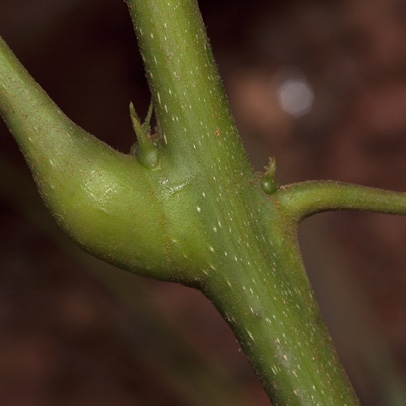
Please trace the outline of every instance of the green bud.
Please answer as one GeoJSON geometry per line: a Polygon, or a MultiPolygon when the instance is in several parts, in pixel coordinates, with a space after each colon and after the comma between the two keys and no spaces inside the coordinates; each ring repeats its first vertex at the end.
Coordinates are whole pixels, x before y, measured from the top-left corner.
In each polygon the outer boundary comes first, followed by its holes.
{"type": "Polygon", "coordinates": [[[279,186],[278,182],[275,180],[276,162],[274,158],[270,158],[268,166],[265,168],[266,172],[263,176],[261,180],[261,186],[263,190],[265,193],[270,195],[274,193],[278,190],[279,186]]]}

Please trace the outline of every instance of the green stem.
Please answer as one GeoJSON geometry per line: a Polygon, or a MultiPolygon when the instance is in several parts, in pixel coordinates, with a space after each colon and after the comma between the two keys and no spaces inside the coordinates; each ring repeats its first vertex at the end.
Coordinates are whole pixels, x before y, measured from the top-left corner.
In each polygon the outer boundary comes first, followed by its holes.
{"type": "MultiPolygon", "coordinates": [[[[157,116],[165,143],[162,153],[170,157],[174,165],[194,174],[194,181],[198,185],[195,210],[204,220],[204,235],[207,239],[202,249],[207,261],[197,284],[223,315],[234,331],[275,405],[354,405],[359,404],[338,361],[315,302],[303,267],[296,239],[296,231],[286,219],[285,211],[279,209],[277,197],[272,195],[277,188],[276,184],[266,187],[267,197],[261,190],[260,181],[254,177],[237,135],[215,67],[196,2],[192,0],[151,0],[147,1],[127,0],[130,9],[145,65],[157,116]]],[[[273,182],[274,165],[270,165],[268,179],[273,182]]]]}
{"type": "MultiPolygon", "coordinates": [[[[211,282],[205,293],[227,320],[263,383],[273,405],[332,405],[341,406],[357,405],[358,401],[339,362],[311,291],[302,262],[296,236],[296,230],[286,226],[285,218],[274,211],[271,217],[273,226],[259,234],[256,243],[249,239],[240,240],[238,251],[229,251],[227,256],[223,253],[221,272],[212,272],[211,282]]],[[[238,237],[232,243],[238,245],[238,237]]]]}
{"type": "Polygon", "coordinates": [[[221,167],[217,170],[220,174],[226,172],[225,176],[229,176],[231,171],[243,171],[245,175],[251,176],[251,168],[241,143],[234,123],[214,60],[197,3],[193,0],[151,0],[145,1],[127,0],[147,74],[157,118],[164,142],[164,150],[177,166],[184,165],[190,173],[192,168],[210,168],[214,162],[207,157],[215,156],[221,167]],[[221,166],[223,156],[226,162],[221,166]],[[224,169],[226,163],[230,166],[224,169]]]}
{"type": "Polygon", "coordinates": [[[34,150],[42,149],[47,150],[51,149],[54,150],[55,146],[50,143],[51,137],[42,138],[43,143],[37,142],[43,132],[58,132],[59,138],[58,143],[62,147],[71,130],[77,128],[53,102],[22,66],[0,36],[0,80],[1,90],[0,95],[1,115],[11,131],[29,162],[33,159],[30,157],[34,154],[34,150]]]}
{"type": "Polygon", "coordinates": [[[406,215],[406,193],[390,191],[374,188],[351,184],[331,181],[310,181],[282,187],[276,192],[275,197],[285,209],[289,218],[298,222],[311,215],[325,211],[340,210],[358,210],[390,214],[406,215]]]}

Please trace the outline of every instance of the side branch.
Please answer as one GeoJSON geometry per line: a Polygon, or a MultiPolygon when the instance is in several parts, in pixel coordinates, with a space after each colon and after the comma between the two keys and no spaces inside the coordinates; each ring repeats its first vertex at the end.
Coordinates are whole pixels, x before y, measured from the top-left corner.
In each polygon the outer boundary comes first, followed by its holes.
{"type": "MultiPolygon", "coordinates": [[[[34,148],[39,148],[34,145],[40,142],[31,142],[35,134],[65,134],[71,132],[74,125],[62,112],[25,69],[12,52],[4,41],[0,36],[0,113],[24,153],[27,154],[34,148]]],[[[45,138],[41,136],[41,142],[47,144],[45,149],[49,147],[51,135],[45,138]]],[[[60,145],[62,136],[57,141],[60,145]]],[[[37,141],[40,136],[36,136],[37,141]]]]}
{"type": "MultiPolygon", "coordinates": [[[[197,227],[190,218],[182,221],[176,217],[177,211],[171,206],[176,215],[164,210],[161,196],[164,192],[160,182],[160,172],[153,172],[145,166],[156,164],[148,150],[143,147],[141,164],[136,156],[121,154],[76,125],[63,113],[28,73],[0,37],[0,113],[17,142],[27,161],[44,201],[58,223],[76,243],[92,254],[122,268],[160,279],[185,281],[190,276],[176,271],[187,268],[173,258],[182,258],[176,250],[180,244],[168,251],[172,257],[167,254],[168,241],[179,240],[177,229],[184,233],[187,227],[192,230],[189,235],[194,235],[197,227]],[[169,230],[168,223],[176,225],[169,230]],[[162,212],[169,213],[165,218],[162,212]]],[[[199,252],[198,244],[190,243],[191,247],[199,252]]],[[[184,238],[189,243],[191,238],[184,238]]]]}
{"type": "Polygon", "coordinates": [[[406,193],[389,191],[380,189],[346,183],[330,181],[309,181],[290,185],[280,188],[274,197],[279,201],[289,218],[298,222],[314,214],[326,211],[353,210],[400,215],[406,215],[406,193]]]}

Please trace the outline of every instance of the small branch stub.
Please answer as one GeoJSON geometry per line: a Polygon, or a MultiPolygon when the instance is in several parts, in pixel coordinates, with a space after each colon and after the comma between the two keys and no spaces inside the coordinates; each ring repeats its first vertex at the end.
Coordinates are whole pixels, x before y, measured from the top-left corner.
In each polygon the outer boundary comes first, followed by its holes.
{"type": "Polygon", "coordinates": [[[278,190],[279,186],[278,182],[275,179],[276,163],[275,158],[271,157],[269,161],[269,163],[267,167],[265,167],[266,171],[261,180],[261,186],[263,190],[265,193],[270,195],[274,193],[278,190]]]}
{"type": "Polygon", "coordinates": [[[133,127],[137,137],[137,141],[131,148],[130,153],[136,156],[141,165],[149,169],[157,167],[159,162],[159,150],[157,145],[152,141],[149,129],[150,122],[153,110],[153,105],[151,101],[146,118],[142,125],[141,122],[134,108],[133,103],[130,103],[130,115],[133,127]]]}

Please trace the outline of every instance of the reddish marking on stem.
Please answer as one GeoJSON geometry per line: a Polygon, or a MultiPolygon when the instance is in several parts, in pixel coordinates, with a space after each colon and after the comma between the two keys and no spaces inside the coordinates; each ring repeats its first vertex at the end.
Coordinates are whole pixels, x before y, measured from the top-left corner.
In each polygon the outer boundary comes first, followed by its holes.
{"type": "Polygon", "coordinates": [[[216,132],[216,136],[218,136],[218,138],[221,134],[220,135],[220,130],[216,130],[215,134],[216,132]]]}

